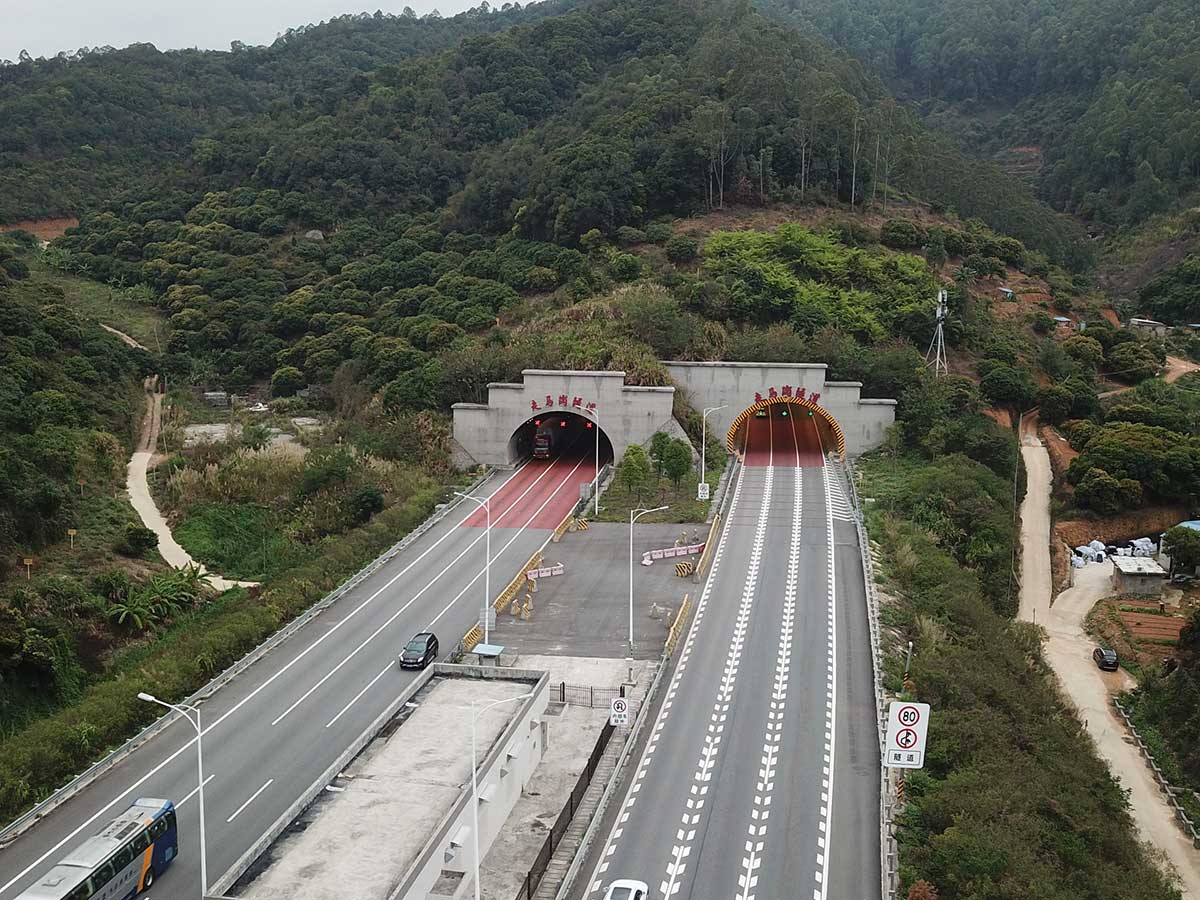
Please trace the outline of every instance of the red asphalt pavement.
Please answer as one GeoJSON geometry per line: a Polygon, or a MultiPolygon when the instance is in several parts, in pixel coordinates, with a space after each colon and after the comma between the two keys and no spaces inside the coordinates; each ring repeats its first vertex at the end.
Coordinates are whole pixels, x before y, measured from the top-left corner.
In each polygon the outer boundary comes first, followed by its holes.
{"type": "MultiPolygon", "coordinates": [[[[557,527],[580,498],[580,485],[592,482],[595,475],[594,458],[561,457],[554,460],[529,460],[490,500],[494,528],[527,528],[552,530],[557,527]]],[[[483,510],[478,510],[465,520],[462,527],[481,528],[486,526],[486,516],[483,510]]]]}
{"type": "Polygon", "coordinates": [[[783,404],[768,407],[770,416],[766,418],[751,417],[747,422],[746,448],[744,462],[746,466],[821,467],[825,460],[815,420],[798,407],[786,416],[781,415],[783,404]]]}

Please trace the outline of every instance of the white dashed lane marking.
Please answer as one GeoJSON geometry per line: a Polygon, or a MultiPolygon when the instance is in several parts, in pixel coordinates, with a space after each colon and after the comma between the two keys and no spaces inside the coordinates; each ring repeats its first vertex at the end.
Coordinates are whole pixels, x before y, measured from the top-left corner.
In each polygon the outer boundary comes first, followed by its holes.
{"type": "Polygon", "coordinates": [[[769,515],[774,473],[774,467],[767,467],[761,505],[740,604],[718,690],[704,738],[690,791],[660,887],[661,895],[669,900],[680,890],[696,833],[696,826],[701,819],[723,740],[725,726],[739,670],[757,585],[769,515]]]}
{"type": "Polygon", "coordinates": [[[695,614],[653,731],[641,758],[638,769],[622,807],[618,825],[610,835],[604,852],[593,876],[590,893],[598,893],[603,887],[602,877],[608,870],[611,857],[615,854],[622,834],[652,761],[659,740],[666,726],[682,678],[685,671],[713,589],[725,550],[727,538],[732,528],[741,495],[745,468],[739,472],[725,522],[695,614]]]}
{"type": "Polygon", "coordinates": [[[822,468],[826,503],[828,604],[827,638],[828,642],[826,677],[825,716],[821,804],[818,824],[814,900],[827,900],[830,853],[828,843],[831,832],[831,813],[833,806],[833,778],[836,744],[836,629],[834,540],[831,469],[827,466],[822,468]]]}
{"type": "Polygon", "coordinates": [[[758,878],[757,871],[761,867],[784,725],[791,661],[797,592],[802,520],[802,469],[798,466],[794,471],[795,478],[792,527],[776,666],[765,730],[763,750],[738,880],[738,889],[735,900],[754,900],[758,878]]]}

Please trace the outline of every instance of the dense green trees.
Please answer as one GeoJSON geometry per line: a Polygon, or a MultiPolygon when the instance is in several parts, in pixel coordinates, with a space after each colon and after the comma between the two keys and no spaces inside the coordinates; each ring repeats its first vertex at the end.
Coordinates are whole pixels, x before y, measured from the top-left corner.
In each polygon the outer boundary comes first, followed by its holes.
{"type": "MultiPolygon", "coordinates": [[[[984,153],[1024,146],[1045,158],[1036,176],[1041,194],[1065,209],[1109,225],[1137,223],[1200,186],[1200,103],[1200,88],[1190,74],[1200,41],[1192,4],[1185,0],[967,0],[963,2],[898,0],[764,0],[764,6],[779,18],[828,37],[877,70],[897,91],[922,103],[928,120],[984,153]]],[[[1025,237],[1011,222],[992,222],[995,226],[1025,237]]]]}
{"type": "MultiPolygon", "coordinates": [[[[121,446],[131,440],[137,417],[138,374],[147,362],[93,322],[87,322],[59,303],[62,299],[37,280],[22,280],[0,287],[0,573],[15,563],[17,558],[63,537],[78,499],[77,479],[89,477],[103,485],[121,464],[121,446]]],[[[0,238],[0,250],[20,259],[21,248],[0,238]]]]}

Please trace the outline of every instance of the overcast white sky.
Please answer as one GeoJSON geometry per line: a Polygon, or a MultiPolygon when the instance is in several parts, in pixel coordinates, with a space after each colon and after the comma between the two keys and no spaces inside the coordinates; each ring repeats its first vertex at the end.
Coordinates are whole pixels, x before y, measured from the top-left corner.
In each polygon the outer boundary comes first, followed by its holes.
{"type": "Polygon", "coordinates": [[[338,0],[49,0],[40,3],[23,0],[0,0],[0,59],[16,60],[22,49],[34,56],[52,56],[62,50],[72,52],[78,48],[104,46],[123,47],[133,43],[150,42],[161,50],[188,47],[227,50],[235,39],[248,44],[270,44],[281,31],[348,13],[383,11],[397,14],[408,4],[420,15],[435,9],[447,16],[478,5],[478,0],[372,0],[338,0]]]}

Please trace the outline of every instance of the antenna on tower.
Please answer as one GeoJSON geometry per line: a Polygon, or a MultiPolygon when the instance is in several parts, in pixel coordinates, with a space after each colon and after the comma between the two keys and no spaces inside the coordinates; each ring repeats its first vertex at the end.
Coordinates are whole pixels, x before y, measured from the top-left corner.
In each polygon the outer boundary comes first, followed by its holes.
{"type": "Polygon", "coordinates": [[[936,310],[936,330],[926,356],[927,367],[933,369],[935,377],[948,374],[948,367],[945,346],[944,324],[948,309],[946,290],[940,290],[937,297],[936,310]]]}

